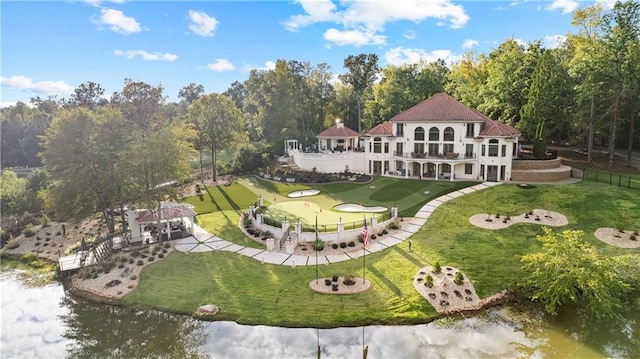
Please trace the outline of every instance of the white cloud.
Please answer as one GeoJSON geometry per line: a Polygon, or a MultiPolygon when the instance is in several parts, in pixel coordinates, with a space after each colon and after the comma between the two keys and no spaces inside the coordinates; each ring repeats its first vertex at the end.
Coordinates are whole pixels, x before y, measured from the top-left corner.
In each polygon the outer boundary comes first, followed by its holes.
{"type": "Polygon", "coordinates": [[[442,26],[449,24],[450,28],[461,28],[469,21],[469,17],[461,5],[455,5],[449,0],[426,0],[396,1],[392,4],[388,1],[346,1],[335,3],[331,0],[297,0],[301,5],[305,13],[292,16],[285,24],[285,28],[291,31],[296,31],[303,27],[318,23],[328,22],[343,25],[341,30],[332,28],[326,31],[324,37],[330,41],[336,40],[341,44],[380,44],[386,42],[386,37],[378,34],[383,31],[385,23],[400,21],[409,21],[417,23],[430,18],[436,19],[442,26]]]}
{"type": "Polygon", "coordinates": [[[253,70],[266,71],[274,70],[276,66],[276,62],[270,61],[266,61],[263,67],[258,67],[250,65],[244,65],[243,68],[244,71],[249,72],[253,70]]]}
{"type": "Polygon", "coordinates": [[[615,4],[618,0],[596,0],[596,3],[598,3],[602,5],[605,10],[608,10],[613,9],[613,8],[615,4]]]}
{"type": "Polygon", "coordinates": [[[446,64],[459,61],[460,56],[449,50],[435,50],[430,52],[420,49],[398,47],[388,50],[383,56],[387,63],[392,65],[399,66],[403,64],[417,64],[423,62],[429,63],[440,59],[444,60],[446,64]]]}
{"type": "Polygon", "coordinates": [[[566,36],[560,35],[548,35],[550,36],[545,36],[543,39],[543,46],[548,49],[554,49],[562,45],[566,40],[566,36]]]}
{"type": "Polygon", "coordinates": [[[470,49],[474,47],[479,45],[479,42],[475,40],[471,39],[467,39],[463,42],[462,47],[464,49],[470,49]]]}
{"type": "Polygon", "coordinates": [[[0,83],[4,86],[18,90],[31,91],[39,94],[50,95],[58,95],[65,96],[73,93],[74,87],[63,81],[49,81],[33,82],[33,79],[22,75],[8,77],[0,76],[0,83]]]}
{"type": "Polygon", "coordinates": [[[230,62],[226,59],[215,59],[217,60],[213,63],[209,64],[206,65],[207,69],[208,69],[212,71],[219,72],[230,71],[235,69],[235,66],[230,62]]]}
{"type": "Polygon", "coordinates": [[[571,0],[554,0],[549,6],[544,9],[552,11],[557,10],[562,10],[562,14],[567,14],[573,12],[578,6],[579,5],[577,1],[571,0]]]}
{"type": "Polygon", "coordinates": [[[219,22],[215,17],[210,16],[204,12],[189,10],[189,21],[190,19],[189,29],[195,33],[196,35],[208,37],[209,36],[213,36],[219,22]]]}
{"type": "Polygon", "coordinates": [[[339,23],[341,20],[341,16],[339,12],[336,12],[337,7],[332,0],[319,0],[315,1],[303,0],[298,0],[306,14],[302,15],[294,15],[284,24],[287,29],[291,31],[295,31],[302,27],[321,22],[334,22],[339,23]]]}
{"type": "Polygon", "coordinates": [[[92,17],[92,23],[99,25],[105,25],[111,30],[118,33],[127,34],[136,33],[142,31],[141,25],[134,19],[136,18],[126,16],[122,11],[113,9],[101,9],[101,13],[100,18],[92,17]]]}
{"type": "Polygon", "coordinates": [[[416,37],[416,32],[413,30],[407,30],[403,35],[404,38],[411,39],[415,39],[416,37]]]}
{"type": "Polygon", "coordinates": [[[141,57],[144,61],[167,61],[171,62],[176,60],[178,57],[177,55],[169,53],[150,53],[146,51],[142,50],[128,50],[124,51],[120,50],[114,50],[115,55],[131,59],[137,56],[141,57]]]}
{"type": "MultiPolygon", "coordinates": [[[[82,0],[86,3],[92,6],[96,7],[100,7],[104,1],[100,0],[82,0]]],[[[111,2],[115,3],[122,4],[126,2],[126,0],[111,0],[111,2]]]]}
{"type": "Polygon", "coordinates": [[[332,28],[326,31],[323,37],[328,41],[341,45],[352,45],[356,46],[369,45],[382,45],[386,43],[386,36],[382,35],[377,35],[375,31],[347,30],[342,31],[332,28]]]}
{"type": "Polygon", "coordinates": [[[5,108],[15,106],[17,102],[0,101],[0,108],[5,108]]]}

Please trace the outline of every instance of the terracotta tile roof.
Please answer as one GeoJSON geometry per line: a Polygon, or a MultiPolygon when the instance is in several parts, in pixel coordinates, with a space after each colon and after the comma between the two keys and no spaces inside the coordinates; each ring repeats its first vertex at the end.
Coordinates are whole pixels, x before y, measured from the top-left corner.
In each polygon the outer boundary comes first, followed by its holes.
{"type": "Polygon", "coordinates": [[[378,125],[368,131],[367,131],[365,135],[370,136],[392,136],[393,134],[393,124],[390,122],[385,122],[383,123],[378,125]]]}
{"type": "MultiPolygon", "coordinates": [[[[186,217],[194,217],[197,213],[193,210],[193,206],[188,204],[168,203],[162,203],[160,211],[161,215],[161,220],[167,220],[186,217]]],[[[135,220],[141,223],[157,221],[157,209],[152,210],[148,210],[139,215],[135,220]]]]}
{"type": "Polygon", "coordinates": [[[482,127],[479,136],[519,136],[520,132],[510,126],[491,119],[486,116],[477,110],[464,105],[446,93],[438,93],[392,118],[389,122],[482,122],[482,127]]]}
{"type": "Polygon", "coordinates": [[[521,134],[518,130],[504,123],[487,118],[483,123],[479,136],[499,137],[520,136],[521,134]]]}
{"type": "Polygon", "coordinates": [[[346,127],[341,123],[333,126],[319,133],[316,137],[338,137],[342,138],[347,137],[358,137],[359,133],[347,127],[346,127]]]}

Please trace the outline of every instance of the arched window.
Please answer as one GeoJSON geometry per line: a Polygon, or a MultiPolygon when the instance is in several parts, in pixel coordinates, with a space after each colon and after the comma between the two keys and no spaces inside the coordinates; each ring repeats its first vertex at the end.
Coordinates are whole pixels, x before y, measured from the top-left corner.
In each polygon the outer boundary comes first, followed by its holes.
{"type": "Polygon", "coordinates": [[[439,129],[436,127],[431,127],[429,131],[429,141],[439,141],[439,129]]]}
{"type": "Polygon", "coordinates": [[[453,128],[449,127],[445,128],[443,133],[444,139],[444,141],[454,141],[454,133],[455,135],[453,128]]]}
{"type": "Polygon", "coordinates": [[[425,132],[423,128],[421,127],[417,127],[414,132],[414,141],[424,141],[425,139],[425,132]]]}

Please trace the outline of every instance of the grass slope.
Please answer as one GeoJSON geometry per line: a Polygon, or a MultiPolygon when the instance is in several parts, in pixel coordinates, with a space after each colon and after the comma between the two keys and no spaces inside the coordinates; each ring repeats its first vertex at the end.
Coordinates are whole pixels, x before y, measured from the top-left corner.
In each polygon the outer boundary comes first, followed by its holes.
{"type": "MultiPolygon", "coordinates": [[[[407,252],[405,243],[366,257],[366,277],[374,283],[372,289],[365,293],[349,296],[322,295],[309,290],[308,283],[316,277],[314,265],[292,267],[271,265],[233,253],[217,252],[186,254],[174,252],[162,261],[145,268],[141,276],[141,284],[123,300],[129,305],[151,307],[188,314],[194,313],[198,306],[212,303],[222,307],[216,319],[236,321],[240,323],[300,327],[331,327],[373,324],[403,324],[424,323],[437,316],[436,311],[413,289],[413,276],[420,267],[438,262],[460,268],[469,276],[482,298],[520,281],[526,275],[520,267],[520,256],[541,249],[535,235],[541,234],[541,227],[535,224],[518,224],[499,231],[484,230],[471,225],[468,219],[471,215],[487,212],[516,216],[534,208],[543,208],[559,212],[567,216],[570,224],[563,229],[580,229],[585,232],[584,239],[609,254],[631,253],[640,256],[640,250],[625,250],[611,247],[595,239],[593,233],[597,227],[615,227],[623,220],[636,228],[640,225],[640,192],[586,181],[570,185],[541,185],[528,189],[506,184],[483,190],[451,200],[437,209],[424,227],[412,236],[413,252],[407,252]]],[[[237,210],[225,210],[200,216],[225,239],[242,242],[234,222],[239,215],[237,210]]],[[[362,259],[318,267],[320,278],[348,274],[362,276],[362,259]]],[[[322,187],[334,199],[346,201],[367,192],[362,188],[351,188],[354,192],[360,190],[360,194],[352,194],[345,183],[322,187]]],[[[237,192],[227,191],[235,204],[252,199],[239,187],[237,192]],[[232,196],[238,192],[238,200],[232,196]]],[[[371,191],[369,195],[384,196],[385,181],[375,181],[371,184],[382,192],[371,191]]],[[[397,187],[414,186],[413,190],[422,190],[419,185],[402,181],[397,187]]],[[[217,202],[221,209],[232,205],[217,202]]],[[[289,189],[280,188],[278,194],[289,189]]]]}

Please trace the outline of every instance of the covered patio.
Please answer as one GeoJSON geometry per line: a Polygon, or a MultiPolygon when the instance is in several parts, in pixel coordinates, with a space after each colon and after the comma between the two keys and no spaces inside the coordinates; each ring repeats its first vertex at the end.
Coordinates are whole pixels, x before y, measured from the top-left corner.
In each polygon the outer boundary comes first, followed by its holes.
{"type": "Polygon", "coordinates": [[[130,243],[137,243],[142,242],[146,244],[187,237],[193,232],[193,220],[196,214],[192,205],[169,202],[162,202],[159,209],[137,211],[133,210],[129,210],[129,226],[131,234],[130,239],[130,243]]]}

